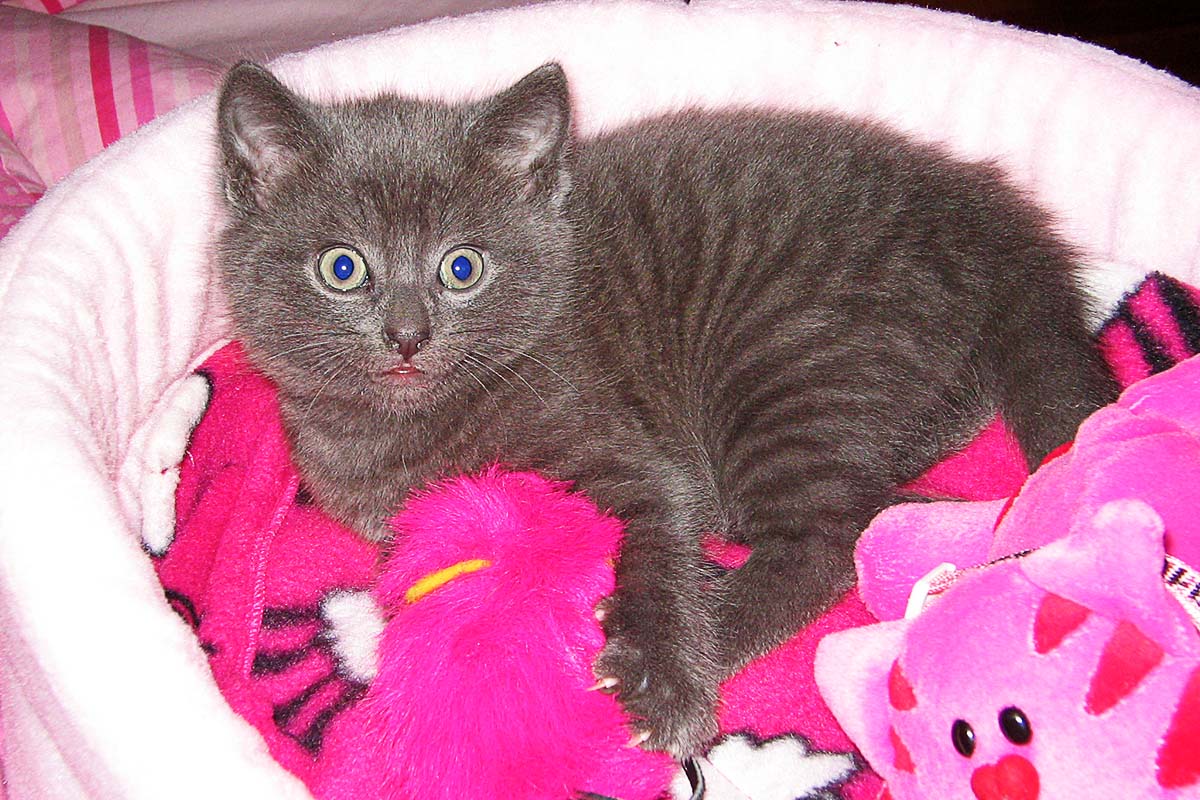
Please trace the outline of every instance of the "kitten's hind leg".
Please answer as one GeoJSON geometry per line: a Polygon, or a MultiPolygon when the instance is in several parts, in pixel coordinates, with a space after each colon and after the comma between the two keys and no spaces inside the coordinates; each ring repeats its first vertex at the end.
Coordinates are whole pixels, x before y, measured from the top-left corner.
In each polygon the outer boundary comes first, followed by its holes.
{"type": "MultiPolygon", "coordinates": [[[[717,585],[719,603],[718,622],[723,669],[730,673],[789,638],[836,602],[854,584],[854,549],[857,538],[870,519],[893,499],[897,487],[890,465],[894,432],[873,425],[844,405],[839,413],[808,413],[804,425],[771,425],[769,413],[759,417],[768,421],[762,428],[743,428],[726,453],[721,471],[722,499],[734,524],[733,534],[752,548],[746,564],[726,574],[717,585]]],[[[800,419],[795,410],[785,416],[800,419]]]]}
{"type": "Polygon", "coordinates": [[[1115,399],[1117,393],[1114,382],[1102,370],[1097,358],[1095,368],[1090,360],[1081,363],[1078,368],[1058,369],[1051,365],[1042,363],[1010,367],[1003,392],[1002,412],[1021,445],[1030,470],[1034,470],[1052,450],[1072,440],[1079,425],[1089,414],[1115,399]]]}
{"type": "Polygon", "coordinates": [[[806,540],[780,539],[759,543],[745,564],[725,576],[720,587],[722,602],[719,618],[722,666],[726,674],[733,674],[750,661],[784,642],[826,610],[854,585],[852,557],[853,548],[823,536],[814,536],[806,540]]]}
{"type": "Polygon", "coordinates": [[[1057,291],[1044,291],[1024,308],[1020,307],[997,322],[1001,332],[993,341],[994,352],[980,352],[983,363],[998,367],[999,397],[1002,412],[1022,446],[1030,469],[1035,469],[1049,452],[1074,438],[1075,431],[1086,416],[1116,398],[1117,386],[1104,363],[1070,292],[1064,288],[1057,291]]]}

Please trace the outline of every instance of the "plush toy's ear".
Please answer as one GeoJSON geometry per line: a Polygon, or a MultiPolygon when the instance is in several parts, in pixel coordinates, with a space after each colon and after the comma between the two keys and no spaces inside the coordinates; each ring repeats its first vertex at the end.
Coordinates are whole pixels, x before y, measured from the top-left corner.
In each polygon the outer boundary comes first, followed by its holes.
{"type": "Polygon", "coordinates": [[[828,634],[818,645],[815,661],[815,678],[820,694],[845,732],[876,771],[886,779],[894,770],[897,754],[891,733],[892,727],[890,710],[898,704],[904,707],[908,700],[903,679],[893,678],[893,667],[902,651],[909,620],[896,620],[828,634]]]}
{"type": "Polygon", "coordinates": [[[319,132],[309,114],[307,103],[292,93],[269,72],[261,66],[245,61],[234,66],[227,75],[221,89],[218,104],[218,134],[221,151],[223,188],[228,201],[235,210],[246,213],[262,208],[281,178],[295,170],[305,152],[314,145],[319,132]]]}
{"type": "Polygon", "coordinates": [[[564,162],[569,137],[570,111],[568,83],[562,68],[555,62],[538,68],[491,100],[471,126],[469,137],[480,149],[481,155],[494,167],[520,181],[527,199],[546,199],[555,204],[560,203],[569,188],[569,181],[564,162]]]}
{"type": "Polygon", "coordinates": [[[856,562],[861,596],[871,612],[881,620],[898,619],[904,615],[908,598],[914,584],[941,563],[951,563],[960,568],[976,566],[985,562],[991,542],[993,529],[1005,500],[981,502],[953,502],[909,503],[890,507],[879,514],[860,537],[856,550],[856,562]]]}
{"type": "Polygon", "coordinates": [[[1185,612],[1166,590],[1162,578],[1164,557],[1162,520],[1152,507],[1139,500],[1113,500],[1102,505],[1092,517],[1076,525],[1069,535],[1026,557],[1021,564],[1022,572],[1036,585],[1050,593],[1069,600],[1106,617],[1131,623],[1147,637],[1169,653],[1185,652],[1195,633],[1185,612]]]}
{"type": "Polygon", "coordinates": [[[1194,356],[1177,364],[1170,369],[1135,383],[1122,394],[1117,402],[1139,416],[1153,416],[1169,419],[1181,429],[1195,436],[1200,436],[1200,405],[1194,401],[1200,393],[1200,356],[1194,356]]]}

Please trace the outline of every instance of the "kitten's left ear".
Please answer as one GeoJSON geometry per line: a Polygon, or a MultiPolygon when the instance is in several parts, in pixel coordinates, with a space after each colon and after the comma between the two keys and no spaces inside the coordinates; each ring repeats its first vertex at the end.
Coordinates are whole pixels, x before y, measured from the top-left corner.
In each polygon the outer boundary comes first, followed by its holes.
{"type": "Polygon", "coordinates": [[[492,99],[472,125],[469,134],[481,149],[482,155],[491,160],[494,166],[525,182],[526,197],[530,199],[547,199],[554,205],[561,203],[569,189],[569,178],[564,162],[569,139],[570,105],[567,79],[561,67],[555,62],[538,68],[492,99]]]}

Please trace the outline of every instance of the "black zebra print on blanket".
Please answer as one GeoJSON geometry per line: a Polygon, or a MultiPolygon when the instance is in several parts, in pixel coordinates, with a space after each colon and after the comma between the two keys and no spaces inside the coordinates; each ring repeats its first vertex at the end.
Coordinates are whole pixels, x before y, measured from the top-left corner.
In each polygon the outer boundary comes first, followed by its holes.
{"type": "Polygon", "coordinates": [[[1100,330],[1098,343],[1119,384],[1124,387],[1150,375],[1166,370],[1175,364],[1200,352],[1200,290],[1162,273],[1153,272],[1122,299],[1116,311],[1100,330]]]}

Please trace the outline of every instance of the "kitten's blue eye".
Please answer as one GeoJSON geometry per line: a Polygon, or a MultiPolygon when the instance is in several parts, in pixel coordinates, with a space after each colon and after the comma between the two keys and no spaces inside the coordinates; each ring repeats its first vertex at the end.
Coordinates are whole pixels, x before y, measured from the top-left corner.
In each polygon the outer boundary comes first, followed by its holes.
{"type": "Polygon", "coordinates": [[[359,288],[367,282],[368,272],[365,260],[359,252],[348,246],[338,245],[321,252],[318,261],[318,273],[326,285],[336,290],[344,292],[359,288]]]}
{"type": "Polygon", "coordinates": [[[459,255],[452,260],[451,265],[451,272],[456,279],[462,282],[466,282],[472,275],[474,268],[470,260],[465,255],[459,255]]]}
{"type": "Polygon", "coordinates": [[[442,283],[448,288],[454,290],[465,290],[476,284],[482,276],[485,262],[483,254],[474,248],[463,246],[452,249],[443,256],[439,270],[439,276],[442,283]]]}

